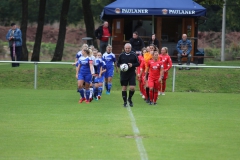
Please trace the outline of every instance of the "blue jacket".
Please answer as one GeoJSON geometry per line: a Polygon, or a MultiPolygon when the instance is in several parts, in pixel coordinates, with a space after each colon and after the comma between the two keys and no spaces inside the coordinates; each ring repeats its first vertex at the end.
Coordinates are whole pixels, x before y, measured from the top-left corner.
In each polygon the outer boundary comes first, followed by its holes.
{"type": "Polygon", "coordinates": [[[12,34],[12,29],[9,30],[6,36],[6,38],[9,42],[9,47],[12,47],[13,41],[15,41],[15,46],[22,46],[22,34],[20,29],[16,28],[16,29],[13,35],[12,34]],[[9,41],[9,39],[12,35],[14,38],[13,40],[9,41]]]}
{"type": "Polygon", "coordinates": [[[191,41],[187,39],[188,40],[184,41],[182,39],[178,41],[176,48],[178,52],[178,53],[182,54],[183,53],[182,48],[184,46],[188,47],[187,48],[187,52],[186,53],[187,55],[191,52],[192,48],[192,46],[191,41]]]}

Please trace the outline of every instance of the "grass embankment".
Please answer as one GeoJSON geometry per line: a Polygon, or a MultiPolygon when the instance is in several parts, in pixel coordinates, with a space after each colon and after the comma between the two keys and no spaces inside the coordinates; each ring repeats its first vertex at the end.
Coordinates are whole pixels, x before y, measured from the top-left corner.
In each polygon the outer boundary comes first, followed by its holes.
{"type": "MultiPolygon", "coordinates": [[[[234,93],[240,93],[240,69],[224,69],[206,68],[202,68],[196,69],[194,68],[189,71],[187,70],[176,70],[175,92],[211,92],[234,93]]],[[[71,66],[72,65],[39,64],[38,68],[37,89],[63,90],[76,90],[75,67],[71,66]]],[[[34,64],[23,64],[18,68],[11,68],[10,64],[0,63],[0,88],[18,88],[33,89],[34,83],[34,64]]],[[[219,66],[240,66],[240,61],[229,61],[223,62],[209,61],[204,64],[208,65],[219,66]]],[[[113,80],[113,90],[122,90],[119,82],[119,74],[115,73],[113,80]]],[[[172,68],[169,73],[169,78],[167,82],[167,92],[172,91],[172,68]]]]}

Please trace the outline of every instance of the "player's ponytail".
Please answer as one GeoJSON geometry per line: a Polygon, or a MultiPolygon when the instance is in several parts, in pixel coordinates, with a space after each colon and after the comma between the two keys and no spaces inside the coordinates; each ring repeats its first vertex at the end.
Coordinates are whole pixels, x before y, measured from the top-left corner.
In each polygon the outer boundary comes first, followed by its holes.
{"type": "Polygon", "coordinates": [[[90,51],[88,49],[84,49],[84,50],[88,56],[90,55],[90,51]]]}

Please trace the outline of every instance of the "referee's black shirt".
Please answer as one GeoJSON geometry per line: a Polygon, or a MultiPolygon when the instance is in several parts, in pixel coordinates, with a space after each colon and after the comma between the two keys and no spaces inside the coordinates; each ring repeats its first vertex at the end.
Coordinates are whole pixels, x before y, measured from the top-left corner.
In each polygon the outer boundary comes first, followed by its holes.
{"type": "Polygon", "coordinates": [[[117,64],[119,68],[121,66],[119,65],[126,63],[126,64],[131,63],[132,63],[132,67],[131,68],[129,67],[128,71],[124,72],[121,71],[121,80],[126,80],[130,78],[128,77],[135,76],[136,76],[135,70],[140,64],[138,60],[138,58],[135,53],[136,52],[131,51],[130,53],[126,53],[126,52],[121,53],[118,59],[118,60],[117,64]]]}

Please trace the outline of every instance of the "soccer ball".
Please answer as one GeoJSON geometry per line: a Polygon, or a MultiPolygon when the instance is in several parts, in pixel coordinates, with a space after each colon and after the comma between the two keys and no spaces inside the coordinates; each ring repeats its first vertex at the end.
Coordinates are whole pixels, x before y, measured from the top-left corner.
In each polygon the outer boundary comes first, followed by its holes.
{"type": "Polygon", "coordinates": [[[120,69],[122,72],[126,72],[128,69],[129,68],[127,64],[122,64],[121,66],[120,64],[120,69]]]}

